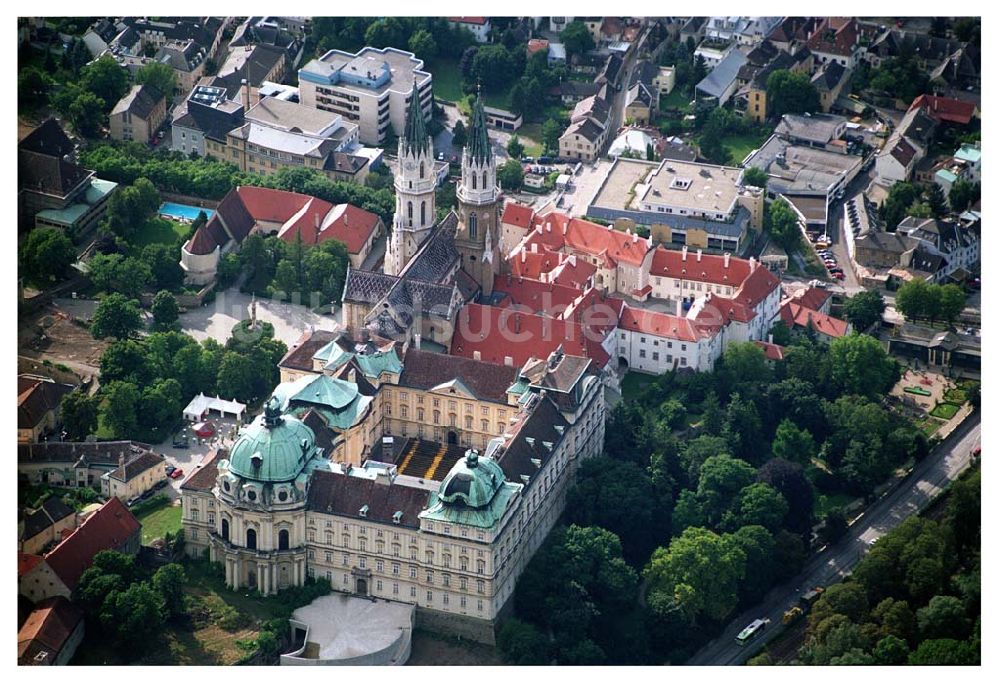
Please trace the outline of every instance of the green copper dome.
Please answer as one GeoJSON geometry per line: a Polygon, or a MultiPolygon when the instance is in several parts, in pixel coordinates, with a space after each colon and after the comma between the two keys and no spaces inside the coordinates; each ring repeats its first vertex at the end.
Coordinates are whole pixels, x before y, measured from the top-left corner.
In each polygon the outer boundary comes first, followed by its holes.
{"type": "Polygon", "coordinates": [[[500,467],[494,459],[488,457],[480,458],[475,450],[469,450],[464,459],[456,463],[451,471],[442,482],[438,499],[447,504],[458,504],[478,509],[488,506],[504,483],[505,477],[500,467]]]}
{"type": "Polygon", "coordinates": [[[266,482],[292,481],[298,476],[315,451],[314,435],[311,429],[300,421],[289,415],[281,415],[278,402],[273,396],[265,408],[265,412],[245,428],[230,452],[229,469],[233,474],[245,479],[266,482]]]}

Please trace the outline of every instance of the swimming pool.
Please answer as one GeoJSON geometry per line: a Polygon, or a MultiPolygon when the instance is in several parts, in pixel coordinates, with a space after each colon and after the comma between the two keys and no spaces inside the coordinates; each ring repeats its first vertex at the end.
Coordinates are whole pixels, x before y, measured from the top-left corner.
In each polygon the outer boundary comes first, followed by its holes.
{"type": "Polygon", "coordinates": [[[159,208],[159,214],[167,217],[183,219],[190,221],[194,221],[197,217],[200,211],[204,211],[207,217],[211,218],[215,211],[209,209],[169,202],[164,202],[159,208]]]}

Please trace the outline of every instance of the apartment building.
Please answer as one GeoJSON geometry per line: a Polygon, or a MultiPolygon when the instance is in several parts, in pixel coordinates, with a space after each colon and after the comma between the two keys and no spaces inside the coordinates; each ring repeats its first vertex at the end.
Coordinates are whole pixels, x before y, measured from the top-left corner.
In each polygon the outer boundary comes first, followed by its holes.
{"type": "Polygon", "coordinates": [[[423,70],[424,62],[412,53],[394,48],[377,49],[372,47],[366,47],[354,54],[338,50],[331,50],[318,59],[312,60],[299,70],[300,101],[306,106],[336,113],[359,126],[359,139],[364,145],[383,145],[390,135],[403,136],[407,107],[414,82],[417,86],[421,108],[427,121],[432,117],[432,74],[423,70]]]}

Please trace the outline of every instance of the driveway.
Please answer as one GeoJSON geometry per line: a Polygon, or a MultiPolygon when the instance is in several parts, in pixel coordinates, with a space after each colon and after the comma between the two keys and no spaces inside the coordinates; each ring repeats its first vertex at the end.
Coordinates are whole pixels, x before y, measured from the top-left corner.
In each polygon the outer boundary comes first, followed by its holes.
{"type": "MultiPolygon", "coordinates": [[[[233,288],[218,292],[214,301],[196,309],[191,309],[180,316],[182,330],[200,342],[209,337],[223,344],[230,337],[232,329],[239,321],[250,318],[251,295],[241,293],[238,289],[233,288]]],[[[257,319],[274,324],[275,337],[290,346],[307,330],[323,330],[334,331],[339,328],[338,316],[316,313],[306,306],[257,297],[257,319]]]]}
{"type": "Polygon", "coordinates": [[[600,159],[592,164],[583,164],[579,173],[572,177],[573,188],[563,195],[563,204],[561,210],[572,216],[585,216],[589,205],[593,201],[613,162],[612,160],[600,159]]]}
{"type": "Polygon", "coordinates": [[[178,432],[187,432],[190,444],[185,448],[173,448],[173,434],[154,449],[165,457],[167,465],[180,468],[184,474],[178,479],[168,479],[169,484],[165,491],[172,500],[180,497],[180,485],[199,468],[206,457],[217,447],[230,448],[235,441],[240,425],[236,420],[213,417],[208,419],[217,427],[216,436],[209,439],[199,439],[190,430],[190,424],[186,423],[178,432]]]}

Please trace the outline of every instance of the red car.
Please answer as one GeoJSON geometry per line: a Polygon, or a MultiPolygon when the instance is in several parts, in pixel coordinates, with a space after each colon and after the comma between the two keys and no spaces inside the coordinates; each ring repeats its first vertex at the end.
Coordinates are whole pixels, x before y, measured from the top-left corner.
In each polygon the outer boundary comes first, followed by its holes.
{"type": "Polygon", "coordinates": [[[169,476],[174,479],[179,479],[183,477],[183,470],[179,468],[178,468],[169,474],[169,476]]]}
{"type": "Polygon", "coordinates": [[[978,458],[981,454],[981,446],[976,446],[977,447],[971,452],[971,456],[974,458],[978,458]]]}
{"type": "Polygon", "coordinates": [[[841,272],[837,272],[832,274],[832,276],[839,280],[844,280],[845,278],[845,274],[841,272]]]}

